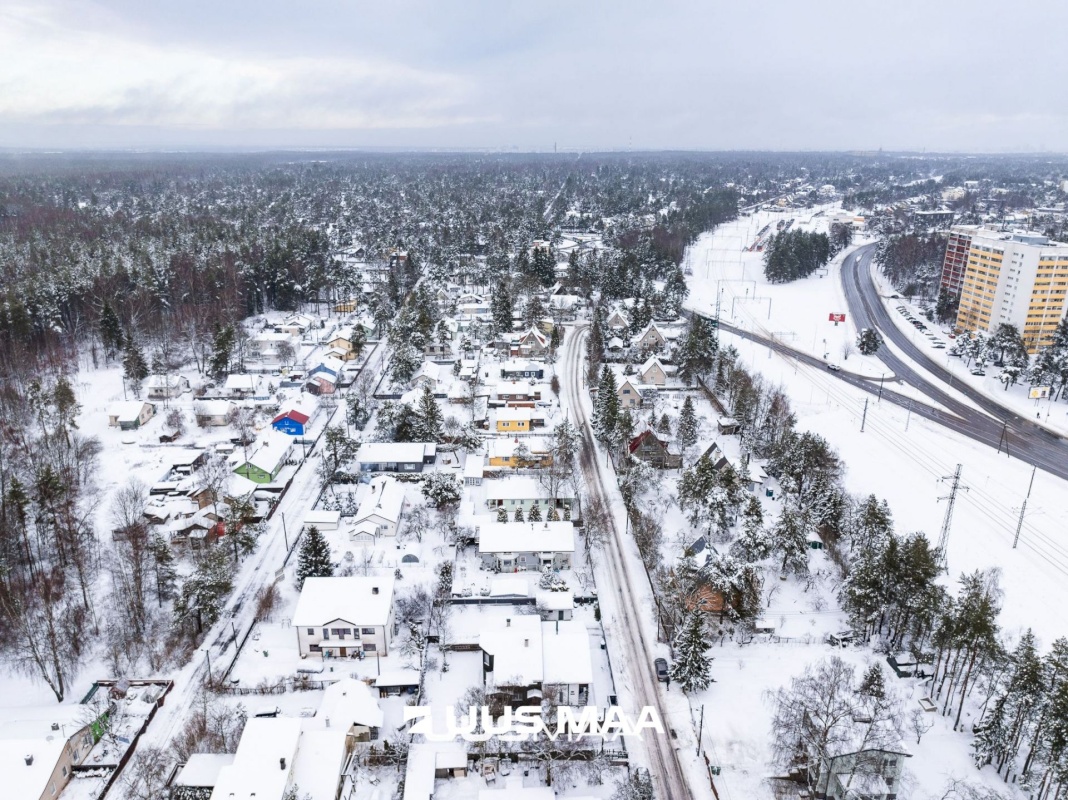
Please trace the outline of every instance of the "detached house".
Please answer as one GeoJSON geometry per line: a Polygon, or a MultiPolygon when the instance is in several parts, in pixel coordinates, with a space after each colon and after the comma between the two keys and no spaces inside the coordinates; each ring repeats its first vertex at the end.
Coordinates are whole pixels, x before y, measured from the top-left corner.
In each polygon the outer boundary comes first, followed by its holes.
{"type": "Polygon", "coordinates": [[[540,380],[544,378],[545,369],[543,364],[539,364],[525,361],[508,361],[501,364],[500,377],[504,379],[533,378],[540,380]]]}
{"type": "Polygon", "coordinates": [[[118,402],[112,405],[109,411],[109,426],[118,427],[122,430],[134,430],[138,429],[148,422],[155,414],[156,406],[151,403],[136,400],[118,402]]]}
{"type": "Polygon", "coordinates": [[[479,525],[479,536],[478,551],[484,569],[502,572],[513,572],[550,569],[571,569],[575,546],[573,522],[568,521],[542,522],[489,522],[479,525]]]}
{"type": "Polygon", "coordinates": [[[540,702],[546,695],[553,696],[560,705],[583,706],[591,703],[590,691],[593,675],[590,636],[583,623],[575,621],[543,622],[537,614],[524,616],[487,618],[479,636],[479,644],[483,658],[483,679],[488,692],[514,707],[540,702]]]}
{"type": "Polygon", "coordinates": [[[394,633],[394,617],[393,606],[394,580],[392,576],[354,577],[312,577],[305,580],[292,621],[297,633],[300,655],[321,654],[323,658],[342,657],[355,657],[358,653],[388,655],[394,633]]]}
{"type": "Polygon", "coordinates": [[[148,399],[172,399],[190,391],[190,384],[188,379],[180,375],[172,374],[168,375],[150,375],[146,383],[148,399]]]}
{"type": "Polygon", "coordinates": [[[617,388],[617,395],[621,409],[627,409],[640,408],[654,401],[658,393],[655,386],[638,383],[628,378],[617,388]]]}
{"type": "Polygon", "coordinates": [[[380,536],[396,536],[406,509],[405,491],[403,485],[389,477],[382,476],[374,479],[371,484],[367,495],[360,504],[355,517],[353,530],[349,537],[355,540],[373,540],[380,536]]]}
{"type": "Polygon", "coordinates": [[[508,407],[497,410],[496,432],[507,434],[529,432],[532,426],[532,409],[528,407],[508,407]]]}
{"type": "Polygon", "coordinates": [[[651,430],[647,429],[630,441],[628,448],[629,452],[632,456],[653,466],[662,469],[675,469],[681,467],[682,456],[670,448],[668,438],[659,436],[651,430]]]}
{"type": "MultiPolygon", "coordinates": [[[[524,519],[528,516],[532,507],[537,506],[544,521],[554,503],[547,490],[536,477],[514,476],[507,478],[486,482],[486,506],[489,511],[495,513],[503,508],[512,520],[517,508],[521,508],[524,519]]],[[[569,513],[572,520],[577,518],[577,502],[573,491],[562,487],[557,490],[555,506],[562,520],[569,513]]]]}
{"type": "Polygon", "coordinates": [[[668,372],[659,359],[654,356],[649,358],[638,370],[638,377],[641,383],[658,387],[665,386],[668,372]]]}
{"type": "Polygon", "coordinates": [[[544,355],[549,350],[549,339],[540,331],[536,327],[532,327],[519,336],[513,349],[513,354],[523,357],[536,357],[544,355]]]}
{"type": "Polygon", "coordinates": [[[194,414],[198,427],[214,427],[227,425],[232,411],[235,407],[234,403],[228,400],[197,400],[194,404],[194,414]]]}
{"type": "Polygon", "coordinates": [[[437,447],[435,443],[398,443],[380,442],[362,444],[355,458],[361,472],[422,472],[425,466],[435,464],[437,447]]]}
{"type": "Polygon", "coordinates": [[[269,483],[277,477],[290,453],[292,442],[287,436],[275,434],[267,437],[250,457],[236,468],[234,472],[258,484],[269,483]]]}
{"type": "Polygon", "coordinates": [[[292,436],[302,436],[306,433],[311,419],[314,415],[315,408],[302,404],[295,404],[285,409],[272,420],[271,427],[277,431],[292,436]]]}
{"type": "Polygon", "coordinates": [[[630,325],[629,321],[623,313],[619,310],[614,310],[609,316],[606,321],[606,327],[611,331],[615,333],[625,332],[629,329],[630,325]]]}
{"type": "Polygon", "coordinates": [[[659,329],[655,324],[651,324],[632,340],[633,345],[639,348],[643,348],[649,350],[655,350],[661,348],[666,344],[667,338],[659,329]]]}

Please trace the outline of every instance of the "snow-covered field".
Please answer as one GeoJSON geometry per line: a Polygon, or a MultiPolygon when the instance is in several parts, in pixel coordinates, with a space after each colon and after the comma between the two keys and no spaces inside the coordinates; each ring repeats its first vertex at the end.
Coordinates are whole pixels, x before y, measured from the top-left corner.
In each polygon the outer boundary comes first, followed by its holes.
{"type": "MultiPolygon", "coordinates": [[[[999,622],[1011,647],[1022,630],[1031,626],[1046,647],[1064,631],[1060,609],[1068,599],[1068,546],[1058,514],[1061,500],[1068,495],[1067,482],[1041,472],[1037,473],[1017,547],[1013,546],[1021,506],[1033,470],[1015,452],[1011,458],[851,387],[824,370],[795,363],[743,338],[721,331],[721,342],[735,346],[746,364],[789,393],[799,429],[820,433],[838,450],[846,466],[845,485],[850,492],[888,500],[898,532],[924,531],[936,544],[945,518],[949,481],[957,464],[962,464],[962,490],[958,494],[948,538],[948,572],[943,579],[952,590],[961,573],[999,567],[1005,603],[999,622]],[[867,401],[864,431],[859,430],[867,401]]],[[[763,694],[786,684],[810,662],[834,652],[860,664],[877,657],[866,649],[833,650],[824,644],[786,645],[767,642],[742,647],[729,643],[714,651],[713,673],[718,682],[692,701],[695,707],[705,704],[705,731],[724,764],[723,780],[731,797],[769,796],[767,787],[770,709],[763,694]]],[[[830,350],[830,361],[857,334],[850,324],[827,328],[826,316],[841,301],[839,281],[833,274],[775,287],[762,283],[760,254],[734,252],[766,219],[758,215],[757,223],[745,218],[701,238],[691,252],[691,307],[713,313],[718,287],[728,299],[747,286],[736,281],[742,272],[758,294],[773,299],[771,320],[754,312],[755,302],[736,302],[735,323],[774,333],[792,346],[819,356],[830,350]]],[[[940,797],[947,780],[966,777],[1006,791],[1004,783],[990,770],[976,771],[970,760],[970,735],[951,731],[947,719],[932,713],[935,726],[918,746],[912,740],[905,791],[913,798],[940,797]]],[[[892,679],[907,698],[906,709],[921,696],[911,681],[892,679]]],[[[846,369],[870,374],[874,363],[851,354],[846,369]]],[[[728,321],[730,301],[721,303],[721,316],[728,321]]]]}

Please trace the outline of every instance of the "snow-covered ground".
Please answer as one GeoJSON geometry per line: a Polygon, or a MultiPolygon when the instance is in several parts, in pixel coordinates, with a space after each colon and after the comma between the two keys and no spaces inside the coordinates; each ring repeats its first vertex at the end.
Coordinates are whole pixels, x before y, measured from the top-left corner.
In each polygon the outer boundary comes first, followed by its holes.
{"type": "MultiPolygon", "coordinates": [[[[898,532],[923,531],[937,544],[946,513],[949,477],[962,464],[962,489],[957,495],[948,540],[948,572],[943,579],[952,592],[961,573],[999,567],[1005,603],[999,621],[1010,647],[1023,629],[1031,626],[1046,646],[1065,632],[1059,610],[1068,599],[1068,547],[1058,515],[1061,498],[1068,496],[1068,482],[1037,472],[1017,546],[1013,547],[1021,507],[1033,471],[1017,454],[1006,456],[841,382],[825,370],[796,363],[759,344],[722,331],[721,342],[735,346],[746,365],[789,394],[799,430],[811,430],[824,436],[839,452],[846,466],[845,487],[852,493],[886,498],[893,512],[898,532]]],[[[721,318],[731,322],[731,301],[747,288],[773,300],[771,321],[750,301],[734,301],[735,323],[765,335],[770,332],[793,347],[832,360],[857,334],[850,321],[836,328],[827,322],[827,312],[845,309],[834,263],[829,276],[769,287],[762,279],[761,253],[738,252],[770,215],[758,216],[757,223],[745,218],[700,238],[687,259],[692,267],[690,307],[715,314],[715,298],[722,288],[721,318]]],[[[713,673],[718,682],[692,700],[695,724],[700,705],[705,705],[705,739],[723,761],[723,780],[733,797],[770,796],[762,782],[769,774],[769,708],[764,693],[786,684],[809,663],[833,652],[861,665],[877,657],[865,648],[835,650],[813,638],[815,644],[728,643],[714,649],[713,673]]],[[[913,737],[905,787],[913,798],[939,797],[947,780],[966,777],[1006,791],[1004,783],[990,770],[976,771],[970,759],[970,735],[949,730],[951,720],[931,714],[935,726],[917,746],[913,737]]],[[[844,368],[877,377],[884,369],[878,361],[851,354],[844,368]]],[[[906,696],[906,713],[922,694],[912,681],[894,679],[894,686],[906,696]]],[[[968,375],[960,364],[961,376],[980,383],[999,401],[1006,394],[1000,384],[968,375]]],[[[797,625],[772,607],[767,619],[797,625]]],[[[1027,402],[1024,388],[1008,392],[1027,402]]],[[[811,606],[801,612],[816,622],[811,606]]],[[[790,602],[788,591],[774,603],[790,602]]]]}

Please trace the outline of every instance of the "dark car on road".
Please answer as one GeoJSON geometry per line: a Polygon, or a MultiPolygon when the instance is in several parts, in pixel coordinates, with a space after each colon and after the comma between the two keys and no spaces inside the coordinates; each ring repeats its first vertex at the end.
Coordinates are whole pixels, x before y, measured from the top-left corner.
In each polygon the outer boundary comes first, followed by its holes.
{"type": "Polygon", "coordinates": [[[666,659],[662,658],[656,658],[654,661],[654,665],[658,682],[667,682],[669,675],[668,665],[666,659]]]}

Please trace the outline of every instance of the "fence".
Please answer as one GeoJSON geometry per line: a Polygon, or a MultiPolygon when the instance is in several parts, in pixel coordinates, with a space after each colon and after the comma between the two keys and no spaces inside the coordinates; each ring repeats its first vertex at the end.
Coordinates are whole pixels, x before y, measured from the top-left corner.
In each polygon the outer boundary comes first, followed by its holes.
{"type": "MultiPolygon", "coordinates": [[[[151,685],[155,686],[163,685],[164,689],[156,699],[152,708],[136,732],[132,735],[129,746],[120,758],[113,771],[106,781],[99,797],[105,798],[126,765],[134,754],[138,742],[159,709],[164,703],[167,695],[173,689],[173,681],[160,681],[136,680],[129,682],[130,687],[151,685]]],[[[86,701],[94,695],[97,688],[114,686],[116,682],[112,680],[103,680],[96,683],[93,690],[87,695],[86,701]]]]}

